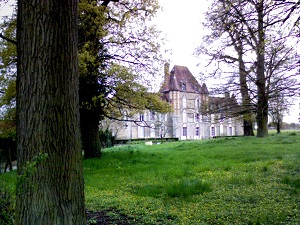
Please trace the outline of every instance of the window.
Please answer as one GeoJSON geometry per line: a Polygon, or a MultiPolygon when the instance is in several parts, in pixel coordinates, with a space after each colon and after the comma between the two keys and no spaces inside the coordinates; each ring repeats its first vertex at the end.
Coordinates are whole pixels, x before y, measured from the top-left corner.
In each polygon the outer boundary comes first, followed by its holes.
{"type": "Polygon", "coordinates": [[[232,131],[232,127],[229,127],[228,130],[228,135],[231,136],[233,135],[232,131]]]}
{"type": "Polygon", "coordinates": [[[211,127],[211,136],[214,137],[215,137],[215,127],[211,127]]]}
{"type": "Polygon", "coordinates": [[[197,127],[195,129],[195,136],[200,136],[200,129],[201,128],[197,127]]]}
{"type": "Polygon", "coordinates": [[[160,136],[161,138],[165,137],[166,133],[166,130],[164,125],[162,125],[160,129],[160,136]]]}
{"type": "Polygon", "coordinates": [[[183,127],[183,136],[187,136],[187,127],[183,127]]]}
{"type": "Polygon", "coordinates": [[[200,121],[200,115],[201,114],[197,113],[195,115],[195,121],[198,122],[200,121]]]}
{"type": "Polygon", "coordinates": [[[144,121],[144,114],[140,114],[140,121],[144,121]]]}
{"type": "Polygon", "coordinates": [[[184,83],[182,83],[182,91],[186,91],[186,84],[184,83]]]}
{"type": "Polygon", "coordinates": [[[195,108],[196,110],[200,110],[200,101],[201,100],[197,99],[195,101],[195,108]]]}

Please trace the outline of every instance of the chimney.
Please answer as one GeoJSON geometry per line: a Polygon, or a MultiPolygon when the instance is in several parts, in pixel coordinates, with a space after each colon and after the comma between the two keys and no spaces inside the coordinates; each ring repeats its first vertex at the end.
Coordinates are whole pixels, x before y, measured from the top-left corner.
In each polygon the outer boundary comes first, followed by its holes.
{"type": "Polygon", "coordinates": [[[225,94],[225,98],[228,99],[230,98],[230,93],[226,91],[225,94]]]}
{"type": "Polygon", "coordinates": [[[169,63],[165,63],[164,66],[164,72],[165,78],[168,78],[166,77],[170,75],[170,64],[169,63]]]}
{"type": "Polygon", "coordinates": [[[170,74],[169,69],[170,65],[169,63],[165,63],[164,66],[164,80],[160,89],[160,92],[163,92],[167,89],[169,89],[168,85],[169,87],[170,74]]]}

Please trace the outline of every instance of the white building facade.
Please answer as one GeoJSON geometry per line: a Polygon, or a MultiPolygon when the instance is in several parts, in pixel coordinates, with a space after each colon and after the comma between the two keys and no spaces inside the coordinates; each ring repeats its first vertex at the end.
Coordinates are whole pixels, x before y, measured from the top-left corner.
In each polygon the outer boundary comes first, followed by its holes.
{"type": "Polygon", "coordinates": [[[110,127],[115,135],[117,140],[146,139],[165,138],[176,138],[180,140],[193,140],[206,139],[219,136],[230,136],[243,135],[242,121],[238,118],[231,117],[228,113],[224,113],[224,110],[218,110],[218,106],[228,101],[233,101],[234,97],[226,96],[223,98],[210,97],[206,85],[200,85],[187,67],[181,66],[175,66],[170,72],[165,74],[165,81],[160,91],[162,94],[162,99],[168,102],[172,106],[173,112],[165,114],[159,114],[155,112],[146,111],[132,118],[133,122],[125,121],[111,124],[110,127]],[[217,109],[213,111],[210,109],[217,109]]]}

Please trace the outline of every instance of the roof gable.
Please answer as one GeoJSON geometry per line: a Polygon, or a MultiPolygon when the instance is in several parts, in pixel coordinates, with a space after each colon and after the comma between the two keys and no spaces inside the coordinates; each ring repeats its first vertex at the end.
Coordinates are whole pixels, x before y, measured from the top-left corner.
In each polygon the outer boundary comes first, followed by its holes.
{"type": "MultiPolygon", "coordinates": [[[[203,92],[203,88],[198,82],[192,74],[187,67],[175,65],[171,71],[170,74],[166,74],[164,85],[164,86],[161,90],[162,92],[171,91],[180,91],[194,93],[201,93],[203,92]]],[[[205,84],[204,91],[205,89],[207,93],[207,89],[205,84]]]]}

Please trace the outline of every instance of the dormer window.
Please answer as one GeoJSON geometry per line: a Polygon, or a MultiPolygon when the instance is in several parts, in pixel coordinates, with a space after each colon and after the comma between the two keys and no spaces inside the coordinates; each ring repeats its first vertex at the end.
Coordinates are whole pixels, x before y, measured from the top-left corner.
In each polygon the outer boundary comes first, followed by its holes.
{"type": "Polygon", "coordinates": [[[186,84],[184,83],[182,83],[182,91],[186,91],[186,84]]]}

